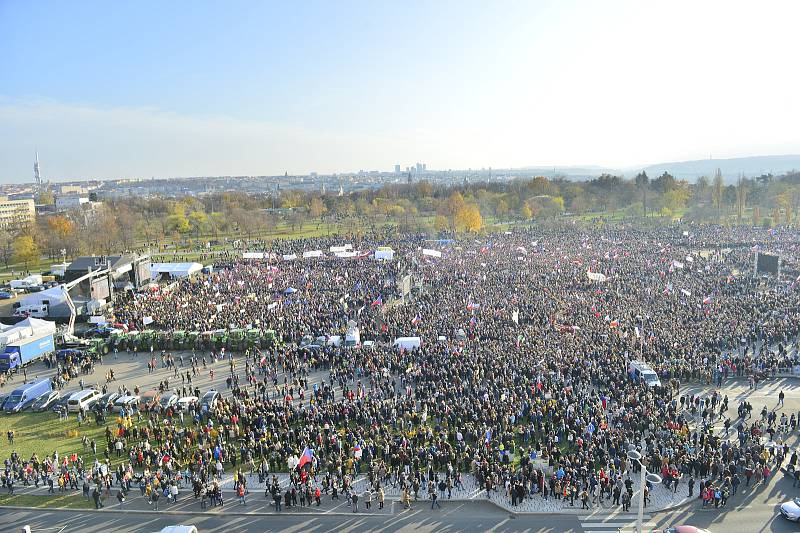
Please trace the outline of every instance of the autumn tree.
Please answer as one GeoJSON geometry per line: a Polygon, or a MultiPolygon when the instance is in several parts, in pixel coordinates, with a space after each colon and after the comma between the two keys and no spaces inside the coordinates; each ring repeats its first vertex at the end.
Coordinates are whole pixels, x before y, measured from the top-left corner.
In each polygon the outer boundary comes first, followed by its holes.
{"type": "Polygon", "coordinates": [[[643,213],[646,218],[647,214],[647,201],[649,185],[649,179],[646,172],[642,171],[642,172],[636,175],[635,180],[636,187],[640,190],[642,197],[642,203],[643,213]]]}
{"type": "Polygon", "coordinates": [[[711,192],[713,202],[717,209],[717,218],[721,217],[721,208],[724,197],[724,181],[722,176],[721,169],[718,168],[712,181],[711,192]]]}
{"type": "Polygon", "coordinates": [[[316,219],[320,218],[327,212],[327,208],[324,202],[318,197],[313,197],[309,205],[309,213],[311,217],[316,219]]]}
{"type": "Polygon", "coordinates": [[[204,211],[200,210],[194,210],[189,214],[188,218],[188,222],[191,230],[194,231],[195,235],[199,238],[201,234],[206,227],[208,223],[208,217],[204,211]]]}
{"type": "Polygon", "coordinates": [[[14,250],[13,245],[13,235],[4,228],[0,228],[0,259],[7,270],[13,257],[14,250]]]}
{"type": "Polygon", "coordinates": [[[745,181],[741,175],[737,183],[736,192],[737,220],[738,223],[741,223],[743,218],[744,212],[746,206],[748,189],[745,181]]]}
{"type": "Polygon", "coordinates": [[[454,221],[457,231],[475,233],[480,231],[483,227],[483,220],[479,208],[473,204],[466,204],[458,210],[454,217],[454,221]]]}
{"type": "Polygon", "coordinates": [[[40,257],[40,253],[39,248],[34,239],[28,235],[20,235],[14,240],[13,249],[13,255],[14,261],[23,263],[26,271],[29,264],[38,264],[40,257]]]}

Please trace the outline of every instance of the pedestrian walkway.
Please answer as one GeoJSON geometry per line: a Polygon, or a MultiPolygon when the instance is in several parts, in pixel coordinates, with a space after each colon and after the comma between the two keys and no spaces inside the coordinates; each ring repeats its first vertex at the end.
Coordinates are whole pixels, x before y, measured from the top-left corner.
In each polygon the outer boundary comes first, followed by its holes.
{"type": "MultiPolygon", "coordinates": [[[[636,530],[637,515],[634,513],[596,513],[588,515],[583,515],[578,517],[580,522],[581,528],[584,533],[597,533],[622,532],[627,533],[636,530]]],[[[643,530],[647,531],[651,530],[656,526],[655,522],[651,522],[651,514],[643,514],[643,530]]]]}
{"type": "MultiPolygon", "coordinates": [[[[590,503],[589,515],[582,515],[586,510],[581,508],[581,500],[559,499],[550,496],[546,499],[536,493],[514,506],[501,488],[487,495],[485,490],[477,485],[472,475],[467,474],[463,476],[464,489],[453,489],[449,499],[446,491],[437,491],[439,502],[487,501],[512,513],[546,513],[569,514],[584,516],[611,516],[622,507],[616,506],[608,499],[590,503]]],[[[646,508],[648,512],[658,511],[685,503],[690,499],[684,486],[676,493],[659,484],[653,487],[649,495],[650,502],[646,508]]],[[[272,498],[265,498],[265,483],[258,483],[258,477],[247,475],[248,499],[248,511],[272,512],[272,498]]],[[[331,493],[322,495],[320,508],[315,505],[297,508],[309,512],[329,513],[334,512],[350,512],[346,496],[340,493],[338,500],[331,500],[331,493]]],[[[180,492],[178,508],[162,499],[159,505],[164,508],[200,511],[200,500],[194,499],[190,485],[184,484],[180,492]]],[[[227,509],[238,507],[234,493],[232,473],[221,477],[220,484],[227,509]]],[[[385,502],[384,512],[390,512],[393,502],[400,502],[401,492],[398,485],[384,484],[385,502]]],[[[123,507],[146,508],[146,500],[141,496],[135,483],[123,507]]],[[[47,496],[47,487],[17,486],[16,493],[47,496]]],[[[353,481],[352,487],[361,496],[368,487],[368,477],[362,474],[353,481]]],[[[430,505],[427,490],[420,488],[419,500],[415,501],[412,493],[412,506],[430,505]]],[[[288,474],[277,474],[281,493],[291,486],[288,474]]],[[[638,475],[634,481],[634,508],[638,498],[638,475]]],[[[372,494],[372,510],[378,510],[377,496],[372,494]]],[[[116,499],[108,499],[106,507],[118,507],[116,499]]],[[[360,498],[359,511],[364,510],[364,499],[360,498]]],[[[272,475],[268,475],[266,481],[271,483],[272,475]]],[[[113,487],[112,494],[116,494],[117,487],[113,487]]],[[[321,474],[316,480],[322,482],[321,474]]],[[[403,507],[398,504],[397,509],[403,507]]]]}

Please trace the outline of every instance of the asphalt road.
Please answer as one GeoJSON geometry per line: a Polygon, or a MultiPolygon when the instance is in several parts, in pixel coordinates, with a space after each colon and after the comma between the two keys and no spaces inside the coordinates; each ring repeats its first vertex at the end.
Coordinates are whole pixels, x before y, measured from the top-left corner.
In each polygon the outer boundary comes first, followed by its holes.
{"type": "Polygon", "coordinates": [[[227,514],[223,515],[173,515],[153,513],[135,513],[80,511],[20,511],[6,510],[0,517],[0,531],[14,531],[26,524],[30,525],[33,532],[56,531],[88,533],[156,532],[169,524],[195,524],[201,533],[278,532],[322,532],[359,533],[367,531],[384,532],[442,532],[481,531],[504,532],[519,531],[542,532],[566,532],[577,533],[582,531],[577,517],[560,515],[513,517],[493,505],[483,502],[453,503],[443,502],[441,510],[432,511],[425,505],[411,511],[401,511],[391,517],[362,514],[356,515],[330,515],[300,516],[287,513],[279,515],[255,516],[227,514]]]}
{"type": "MultiPolygon", "coordinates": [[[[564,532],[574,533],[634,531],[633,519],[593,518],[570,515],[521,515],[514,517],[487,502],[443,502],[441,510],[432,511],[425,505],[410,511],[397,511],[391,516],[331,514],[302,515],[291,513],[276,515],[257,515],[239,514],[239,508],[222,514],[179,514],[147,512],[24,510],[5,510],[0,516],[0,532],[20,531],[23,525],[30,525],[33,532],[56,531],[90,533],[156,532],[167,525],[180,524],[195,524],[201,533],[278,532],[320,532],[335,531],[344,533],[379,532],[473,532],[480,531],[503,532],[520,531],[549,533],[564,532]]],[[[702,510],[695,503],[675,511],[654,514],[647,522],[647,531],[679,524],[690,524],[707,528],[716,533],[800,532],[800,526],[788,522],[778,515],[777,502],[773,499],[775,490],[767,488],[745,507],[730,507],[725,510],[702,510]]]]}

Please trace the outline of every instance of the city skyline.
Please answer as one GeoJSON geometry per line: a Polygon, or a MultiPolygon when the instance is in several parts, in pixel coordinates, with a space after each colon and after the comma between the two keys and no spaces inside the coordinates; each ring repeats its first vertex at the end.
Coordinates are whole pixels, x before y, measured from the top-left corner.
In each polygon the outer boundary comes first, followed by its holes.
{"type": "Polygon", "coordinates": [[[119,5],[111,12],[99,1],[74,4],[6,2],[0,5],[0,46],[7,72],[0,94],[0,183],[31,181],[34,152],[42,154],[44,179],[97,179],[183,176],[323,174],[404,168],[424,160],[430,169],[507,168],[583,165],[624,168],[664,161],[800,153],[800,141],[792,131],[800,110],[792,93],[800,77],[792,68],[792,23],[800,12],[796,4],[776,2],[752,11],[746,2],[675,3],[659,7],[630,2],[500,3],[372,4],[347,2],[333,6],[321,2],[292,7],[279,4],[239,2],[221,7],[211,2],[119,5]]]}

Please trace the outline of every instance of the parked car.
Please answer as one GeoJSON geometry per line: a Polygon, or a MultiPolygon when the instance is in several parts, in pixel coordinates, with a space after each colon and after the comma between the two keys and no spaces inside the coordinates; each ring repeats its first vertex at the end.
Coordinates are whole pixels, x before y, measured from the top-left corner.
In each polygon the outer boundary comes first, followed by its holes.
{"type": "Polygon", "coordinates": [[[107,338],[111,335],[115,333],[121,332],[122,331],[110,326],[97,326],[92,328],[91,328],[84,333],[84,338],[89,338],[98,337],[107,338]]]}
{"type": "Polygon", "coordinates": [[[10,299],[14,299],[14,294],[10,292],[4,291],[0,291],[0,300],[10,299]]]}
{"type": "Polygon", "coordinates": [[[115,401],[120,397],[120,394],[116,392],[108,392],[100,397],[95,407],[102,407],[106,410],[112,409],[115,401]]]}
{"type": "Polygon", "coordinates": [[[52,390],[52,382],[50,378],[46,378],[35,382],[29,382],[21,385],[10,393],[11,394],[5,402],[2,409],[7,412],[19,412],[23,411],[32,405],[38,398],[51,392],[52,390]]]}
{"type": "Polygon", "coordinates": [[[160,393],[156,390],[149,390],[142,393],[140,397],[139,410],[143,411],[152,409],[158,405],[160,398],[160,393]]]}
{"type": "Polygon", "coordinates": [[[780,512],[782,516],[788,520],[796,522],[800,522],[800,498],[795,498],[791,500],[784,503],[780,506],[780,512]]]}
{"type": "Polygon", "coordinates": [[[42,285],[33,285],[25,287],[25,292],[29,293],[33,293],[42,292],[46,288],[42,285]]]}
{"type": "Polygon", "coordinates": [[[182,397],[176,402],[176,410],[180,411],[184,411],[188,410],[190,406],[195,404],[198,402],[198,398],[195,396],[188,396],[182,397]]]}
{"type": "Polygon", "coordinates": [[[32,411],[37,412],[41,412],[46,411],[52,407],[60,398],[60,394],[59,391],[52,391],[48,394],[44,395],[40,397],[35,401],[33,403],[31,407],[32,411]]]}
{"type": "Polygon", "coordinates": [[[121,412],[123,408],[128,412],[138,408],[140,397],[132,395],[126,395],[120,397],[116,399],[113,405],[112,411],[116,413],[121,412]]]}
{"type": "Polygon", "coordinates": [[[78,390],[72,390],[74,391],[65,392],[62,394],[60,399],[52,405],[51,409],[55,412],[66,412],[67,410],[69,400],[72,395],[77,392],[81,392],[78,390]]]}
{"type": "Polygon", "coordinates": [[[161,397],[159,402],[163,411],[173,406],[177,403],[179,398],[177,394],[170,393],[161,397]]]}
{"type": "Polygon", "coordinates": [[[200,405],[202,410],[210,410],[214,408],[216,404],[220,397],[220,393],[215,389],[211,389],[203,395],[200,401],[200,405]]]}

